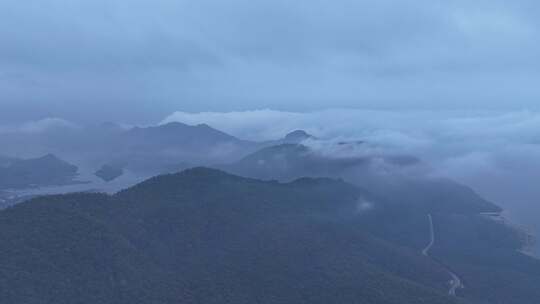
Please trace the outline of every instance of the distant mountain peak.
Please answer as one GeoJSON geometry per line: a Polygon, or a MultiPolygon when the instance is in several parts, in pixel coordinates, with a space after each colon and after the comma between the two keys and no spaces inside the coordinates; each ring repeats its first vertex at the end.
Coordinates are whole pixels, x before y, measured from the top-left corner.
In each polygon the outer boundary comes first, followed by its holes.
{"type": "Polygon", "coordinates": [[[28,159],[17,159],[8,163],[0,163],[0,188],[27,188],[36,186],[64,185],[74,183],[73,179],[77,176],[78,167],[67,162],[59,158],[53,154],[47,154],[38,158],[28,159]]]}
{"type": "Polygon", "coordinates": [[[51,153],[49,153],[45,155],[36,159],[40,160],[55,161],[61,161],[57,156],[51,153]]]}
{"type": "Polygon", "coordinates": [[[170,122],[168,123],[144,128],[138,127],[131,129],[129,133],[134,134],[144,134],[154,136],[171,136],[175,137],[190,136],[201,136],[205,137],[212,136],[213,139],[220,140],[236,140],[235,137],[226,133],[216,129],[206,124],[191,125],[185,124],[181,122],[170,122]]]}
{"type": "Polygon", "coordinates": [[[294,130],[286,135],[284,139],[285,142],[291,142],[298,143],[305,140],[314,138],[314,136],[310,135],[310,134],[303,130],[294,130]]]}
{"type": "Polygon", "coordinates": [[[197,124],[196,127],[208,129],[215,129],[213,128],[207,124],[205,123],[200,123],[202,124],[197,124]]]}
{"type": "Polygon", "coordinates": [[[178,175],[193,176],[206,176],[204,175],[211,176],[233,176],[233,175],[222,170],[201,166],[197,167],[195,167],[187,169],[179,173],[177,173],[178,175]]]}
{"type": "Polygon", "coordinates": [[[173,128],[184,127],[188,127],[188,125],[180,122],[170,122],[165,124],[157,126],[159,128],[173,128]]]}

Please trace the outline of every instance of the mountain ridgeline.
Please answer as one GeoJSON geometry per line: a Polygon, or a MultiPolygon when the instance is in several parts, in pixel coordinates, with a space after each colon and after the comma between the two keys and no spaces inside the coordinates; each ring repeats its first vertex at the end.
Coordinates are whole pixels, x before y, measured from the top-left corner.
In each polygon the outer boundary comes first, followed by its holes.
{"type": "Polygon", "coordinates": [[[0,189],[33,187],[68,184],[74,182],[73,180],[77,175],[78,167],[60,159],[54,155],[49,154],[42,157],[31,159],[5,158],[0,158],[0,189]]]}
{"type": "MultiPolygon", "coordinates": [[[[5,249],[0,254],[1,298],[10,303],[300,303],[482,303],[485,285],[474,286],[477,279],[490,277],[481,266],[467,271],[468,302],[447,295],[448,274],[444,265],[420,254],[420,250],[429,240],[426,210],[410,208],[406,213],[395,204],[343,181],[323,178],[303,178],[287,183],[244,178],[213,169],[195,168],[177,174],[158,176],[112,196],[100,194],[72,194],[37,198],[0,212],[0,239],[5,249]]],[[[503,266],[515,259],[523,265],[519,276],[533,278],[540,264],[514,251],[520,244],[511,230],[479,215],[467,215],[438,214],[435,218],[437,229],[446,236],[434,245],[445,263],[466,268],[489,250],[490,260],[482,261],[483,267],[496,267],[502,277],[490,278],[507,284],[505,292],[524,287],[504,281],[503,274],[519,275],[503,266]],[[454,244],[471,246],[466,255],[453,254],[454,244]],[[460,225],[453,229],[456,220],[460,225]]],[[[535,289],[530,289],[531,296],[538,296],[535,289]]],[[[524,301],[503,303],[534,303],[524,301]]]]}
{"type": "Polygon", "coordinates": [[[301,144],[282,144],[262,149],[243,158],[236,162],[218,167],[238,175],[267,180],[291,181],[305,176],[341,178],[371,191],[388,200],[404,204],[408,208],[412,206],[430,211],[462,213],[501,212],[500,208],[480,197],[470,188],[447,179],[419,177],[391,173],[392,169],[417,165],[420,161],[412,157],[371,155],[335,157],[322,154],[301,144]],[[374,163],[377,167],[383,164],[391,169],[375,167],[374,163]]]}
{"type": "MultiPolygon", "coordinates": [[[[468,187],[447,179],[415,173],[424,169],[421,160],[409,155],[370,152],[369,143],[358,141],[333,143],[330,149],[318,149],[321,140],[299,129],[275,141],[258,142],[242,140],[205,125],[188,126],[177,122],[155,127],[125,129],[111,123],[88,131],[84,143],[71,150],[99,168],[95,174],[106,181],[113,180],[127,171],[152,173],[181,172],[156,176],[115,194],[80,193],[38,197],[0,211],[0,241],[4,248],[0,253],[0,303],[113,303],[311,303],[405,304],[410,303],[531,304],[540,302],[540,261],[521,252],[528,236],[498,219],[501,208],[481,197],[468,187]],[[455,288],[456,275],[465,288],[455,288]],[[206,166],[183,170],[201,164],[206,166]]],[[[0,158],[0,179],[8,189],[71,181],[78,169],[74,166],[49,155],[36,160],[22,161],[8,157],[0,158]],[[17,171],[21,178],[12,178],[17,171]]],[[[81,137],[75,133],[74,138],[63,137],[76,143],[81,137]]]]}
{"type": "MultiPolygon", "coordinates": [[[[7,155],[26,155],[29,151],[33,151],[33,155],[40,155],[51,153],[63,157],[83,160],[87,166],[93,166],[95,172],[105,165],[116,164],[122,164],[124,169],[144,175],[151,175],[174,172],[180,168],[198,166],[206,166],[233,162],[262,148],[285,143],[300,143],[306,139],[316,139],[305,131],[299,130],[294,131],[280,139],[260,142],[241,139],[211,127],[207,124],[189,125],[177,122],[172,122],[156,126],[126,128],[114,123],[109,123],[81,128],[59,128],[38,134],[4,133],[0,134],[0,143],[4,148],[1,153],[7,155]]],[[[0,166],[10,158],[0,159],[0,166]]]]}
{"type": "Polygon", "coordinates": [[[0,213],[0,240],[5,248],[0,255],[1,298],[10,303],[281,303],[318,303],[341,302],[364,303],[455,303],[444,292],[445,271],[435,263],[416,254],[413,250],[391,244],[370,234],[357,211],[357,204],[364,194],[354,186],[334,180],[305,178],[291,183],[264,182],[231,175],[216,170],[197,168],[182,173],[157,177],[112,196],[96,194],[75,194],[39,198],[16,206],[0,213]]]}

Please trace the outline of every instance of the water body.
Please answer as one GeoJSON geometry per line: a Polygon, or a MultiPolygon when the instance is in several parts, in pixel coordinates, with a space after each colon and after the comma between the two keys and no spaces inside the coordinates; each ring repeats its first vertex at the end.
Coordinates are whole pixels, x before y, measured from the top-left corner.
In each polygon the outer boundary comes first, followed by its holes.
{"type": "MultiPolygon", "coordinates": [[[[507,224],[524,232],[530,236],[528,243],[524,249],[527,254],[536,257],[540,257],[540,243],[539,239],[540,233],[540,222],[537,220],[540,215],[540,202],[535,198],[540,196],[540,191],[536,197],[525,192],[521,188],[503,187],[499,190],[495,189],[480,189],[478,192],[486,198],[496,203],[504,209],[504,212],[501,214],[507,224]]],[[[536,192],[538,187],[534,187],[536,192]]]]}
{"type": "Polygon", "coordinates": [[[96,176],[94,174],[93,170],[85,169],[81,170],[79,176],[75,179],[76,183],[66,185],[54,186],[36,187],[36,188],[4,190],[0,192],[0,208],[10,206],[36,196],[47,195],[61,194],[77,192],[99,192],[113,194],[121,190],[128,188],[150,177],[135,174],[129,170],[125,170],[124,174],[113,181],[107,182],[96,176]]]}

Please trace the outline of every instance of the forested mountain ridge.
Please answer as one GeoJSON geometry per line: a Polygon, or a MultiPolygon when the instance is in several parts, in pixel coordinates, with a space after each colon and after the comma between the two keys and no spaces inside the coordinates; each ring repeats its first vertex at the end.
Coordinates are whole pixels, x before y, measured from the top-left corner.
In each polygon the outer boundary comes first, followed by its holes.
{"type": "MultiPolygon", "coordinates": [[[[157,176],[114,195],[86,193],[40,197],[0,212],[0,240],[7,248],[0,256],[0,282],[7,287],[1,297],[16,303],[175,303],[179,300],[188,303],[319,303],[340,302],[363,303],[458,303],[534,304],[540,297],[535,286],[540,280],[540,265],[538,261],[519,252],[523,244],[523,236],[519,231],[482,214],[501,212],[499,207],[481,197],[468,187],[445,179],[407,173],[422,163],[417,159],[401,155],[351,154],[329,154],[295,142],[299,140],[317,140],[302,132],[294,132],[282,140],[249,146],[254,152],[226,165],[215,166],[238,175],[200,167],[173,174],[157,176]],[[449,270],[459,275],[467,288],[457,290],[457,297],[449,297],[449,270]],[[428,257],[421,254],[430,240],[429,217],[433,219],[435,240],[428,257]]],[[[143,166],[136,158],[141,156],[153,169],[157,165],[170,164],[178,155],[155,162],[147,156],[157,157],[168,148],[153,150],[150,144],[148,155],[142,147],[134,148],[131,160],[143,166]]],[[[338,143],[340,149],[362,149],[365,143],[338,143]]],[[[70,166],[52,156],[44,158],[72,170],[70,166]]],[[[175,137],[180,126],[162,126],[173,129],[167,136],[175,137]]],[[[133,132],[161,133],[163,129],[146,129],[133,132]]],[[[230,139],[227,134],[211,131],[216,137],[230,139]]],[[[207,132],[208,126],[188,127],[207,132]]],[[[190,164],[177,163],[176,169],[190,164]]],[[[4,167],[13,161],[6,158],[4,167]]],[[[158,142],[169,145],[162,137],[158,142]]],[[[121,136],[126,131],[114,130],[121,136]]]]}
{"type": "Polygon", "coordinates": [[[327,179],[303,179],[290,183],[266,182],[239,177],[216,170],[198,168],[171,175],[159,176],[112,196],[97,194],[73,194],[37,198],[0,212],[0,240],[5,248],[0,255],[1,296],[11,303],[169,303],[309,303],[349,302],[356,303],[457,303],[445,294],[445,271],[434,262],[410,248],[395,245],[371,234],[358,211],[358,201],[370,195],[348,183],[327,179]]]}
{"type": "Polygon", "coordinates": [[[324,154],[307,146],[300,144],[280,144],[263,148],[235,162],[217,167],[230,172],[243,176],[268,180],[289,181],[306,176],[319,177],[342,178],[384,198],[395,203],[402,202],[405,208],[422,208],[427,212],[462,213],[500,212],[501,208],[481,197],[470,188],[448,179],[409,175],[399,172],[409,166],[421,164],[420,160],[402,155],[348,155],[344,156],[324,154]]]}
{"type": "Polygon", "coordinates": [[[73,179],[77,176],[78,167],[60,159],[56,155],[48,154],[41,157],[29,159],[8,158],[4,158],[3,164],[0,165],[0,189],[15,188],[22,188],[55,185],[59,185],[73,183],[73,179]]]}

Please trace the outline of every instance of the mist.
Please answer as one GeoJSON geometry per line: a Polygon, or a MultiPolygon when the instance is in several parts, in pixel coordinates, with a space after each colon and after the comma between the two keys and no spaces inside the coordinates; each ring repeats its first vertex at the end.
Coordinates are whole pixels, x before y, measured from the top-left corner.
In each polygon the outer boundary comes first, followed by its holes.
{"type": "MultiPolygon", "coordinates": [[[[331,157],[355,157],[367,155],[407,155],[419,158],[430,170],[421,169],[422,174],[453,179],[471,187],[484,197],[505,208],[505,215],[528,229],[540,232],[536,219],[540,212],[538,201],[540,194],[535,184],[540,176],[540,136],[540,113],[533,111],[396,111],[340,109],[306,112],[288,112],[266,109],[261,110],[230,112],[175,112],[153,123],[142,126],[162,125],[172,122],[180,122],[190,125],[206,124],[242,139],[256,141],[276,140],[293,130],[302,129],[315,136],[318,140],[303,143],[318,152],[331,157]],[[360,141],[367,143],[353,148],[342,148],[335,143],[360,141]]],[[[74,144],[69,142],[59,146],[53,143],[64,142],[66,134],[73,133],[72,138],[80,137],[80,132],[85,132],[87,138],[99,142],[99,135],[88,131],[89,125],[58,118],[47,118],[42,120],[0,125],[0,137],[5,145],[4,154],[31,157],[53,152],[68,159],[82,161],[84,157],[81,151],[64,148],[74,144]],[[30,138],[23,146],[20,142],[20,138],[30,138]],[[5,140],[17,138],[16,144],[5,140]]],[[[134,126],[122,125],[126,130],[134,126]]]]}
{"type": "Polygon", "coordinates": [[[540,298],[540,242],[531,243],[540,237],[540,60],[540,2],[532,0],[375,0],[153,0],[0,0],[0,241],[7,248],[0,253],[0,281],[10,285],[0,289],[0,297],[17,304],[35,298],[35,303],[103,303],[126,304],[144,300],[157,303],[196,302],[243,303],[335,303],[364,301],[368,304],[441,303],[539,304],[540,298]]]}
{"type": "Polygon", "coordinates": [[[251,139],[276,139],[291,130],[302,129],[324,141],[305,144],[327,155],[347,157],[378,153],[383,154],[412,155],[429,164],[429,170],[422,170],[422,174],[453,179],[471,187],[484,197],[502,206],[507,217],[538,235],[540,230],[537,220],[540,210],[539,202],[540,192],[536,184],[540,177],[540,113],[533,111],[517,111],[513,112],[491,111],[474,112],[470,111],[384,111],[339,109],[304,113],[263,110],[240,112],[213,112],[197,113],[175,112],[161,122],[179,121],[190,124],[206,123],[240,137],[251,139]],[[333,143],[342,141],[364,141],[370,145],[360,146],[354,150],[341,151],[333,143]]]}

